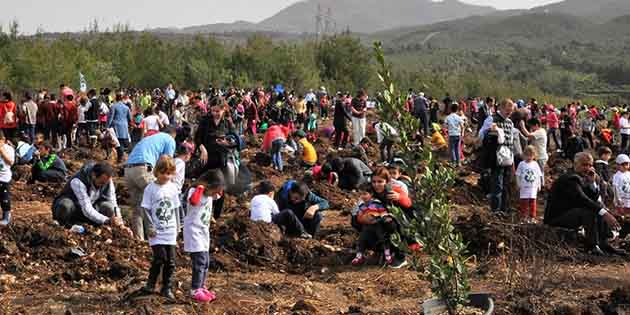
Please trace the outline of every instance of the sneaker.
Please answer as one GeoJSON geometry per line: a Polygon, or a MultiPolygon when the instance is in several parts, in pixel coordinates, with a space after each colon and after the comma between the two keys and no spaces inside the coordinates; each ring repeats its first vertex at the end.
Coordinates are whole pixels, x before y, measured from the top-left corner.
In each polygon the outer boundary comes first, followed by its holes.
{"type": "Polygon", "coordinates": [[[216,293],[208,290],[205,288],[201,288],[201,289],[209,298],[209,302],[210,302],[216,299],[216,293]]]}
{"type": "Polygon", "coordinates": [[[311,239],[313,238],[312,235],[306,232],[303,232],[300,236],[300,238],[305,239],[311,239]]]}
{"type": "Polygon", "coordinates": [[[401,260],[394,260],[390,265],[391,268],[395,269],[399,269],[404,267],[408,265],[408,263],[405,258],[401,260]]]}
{"type": "Polygon", "coordinates": [[[394,260],[391,254],[387,254],[387,252],[384,256],[384,257],[386,264],[391,266],[394,262],[394,260]]]}
{"type": "Polygon", "coordinates": [[[366,259],[365,256],[360,256],[356,255],[358,256],[354,258],[351,263],[354,266],[359,266],[365,263],[366,259]]]}
{"type": "Polygon", "coordinates": [[[409,245],[408,246],[409,250],[410,250],[414,252],[422,251],[423,247],[421,244],[417,243],[413,243],[409,245]]]}
{"type": "Polygon", "coordinates": [[[199,303],[206,303],[210,301],[210,296],[207,295],[206,292],[203,291],[203,289],[198,289],[196,290],[195,290],[193,295],[192,296],[193,300],[199,303]]]}
{"type": "Polygon", "coordinates": [[[0,226],[5,226],[9,225],[9,224],[11,220],[11,212],[9,211],[4,211],[3,214],[3,218],[0,222],[0,226]]]}

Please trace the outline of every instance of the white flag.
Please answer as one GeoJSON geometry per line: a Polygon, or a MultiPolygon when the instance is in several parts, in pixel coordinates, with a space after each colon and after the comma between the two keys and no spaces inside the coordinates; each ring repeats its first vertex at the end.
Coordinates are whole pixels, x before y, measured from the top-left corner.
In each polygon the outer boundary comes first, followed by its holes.
{"type": "Polygon", "coordinates": [[[80,79],[80,91],[84,93],[87,92],[87,83],[85,78],[83,74],[81,72],[79,73],[80,79]]]}

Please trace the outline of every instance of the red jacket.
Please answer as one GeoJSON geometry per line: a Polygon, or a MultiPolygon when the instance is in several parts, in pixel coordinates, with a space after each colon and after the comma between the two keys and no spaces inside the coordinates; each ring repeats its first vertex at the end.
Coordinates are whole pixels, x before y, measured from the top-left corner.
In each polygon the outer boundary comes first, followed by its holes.
{"type": "Polygon", "coordinates": [[[289,127],[284,126],[280,125],[275,125],[268,128],[264,136],[262,148],[263,152],[268,152],[271,148],[273,141],[279,139],[287,140],[290,131],[289,127]]]}
{"type": "Polygon", "coordinates": [[[62,116],[63,123],[67,126],[71,126],[77,122],[78,120],[78,110],[75,102],[73,101],[66,101],[64,104],[64,108],[62,116]]]}
{"type": "Polygon", "coordinates": [[[9,102],[4,102],[0,103],[0,128],[16,128],[17,126],[17,111],[16,104],[12,101],[7,101],[9,102]],[[5,123],[6,115],[10,112],[11,112],[13,117],[11,123],[5,123]]]}

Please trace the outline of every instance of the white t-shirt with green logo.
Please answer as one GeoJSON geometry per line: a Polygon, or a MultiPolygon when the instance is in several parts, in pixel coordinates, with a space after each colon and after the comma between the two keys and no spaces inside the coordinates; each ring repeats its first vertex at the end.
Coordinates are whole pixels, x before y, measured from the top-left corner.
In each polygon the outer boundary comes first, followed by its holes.
{"type": "MultiPolygon", "coordinates": [[[[184,251],[189,253],[200,252],[205,252],[209,251],[210,233],[210,224],[212,217],[212,205],[213,199],[204,195],[201,200],[198,206],[192,206],[188,200],[187,203],[187,213],[184,219],[183,238],[184,236],[184,251]]],[[[197,189],[191,187],[188,194],[187,201],[197,189]]]]}
{"type": "Polygon", "coordinates": [[[630,208],[630,172],[618,172],[613,176],[613,184],[615,195],[615,201],[616,205],[625,208],[630,208]]]}
{"type": "Polygon", "coordinates": [[[526,162],[528,161],[521,161],[517,169],[516,174],[518,184],[520,192],[520,199],[536,199],[538,192],[542,186],[543,175],[541,169],[536,161],[526,162]]]}
{"type": "Polygon", "coordinates": [[[156,232],[156,236],[148,239],[150,246],[159,245],[176,245],[177,235],[177,220],[176,211],[179,211],[180,203],[177,186],[172,182],[162,185],[152,182],[145,188],[141,205],[142,208],[149,210],[149,217],[156,232]]]}

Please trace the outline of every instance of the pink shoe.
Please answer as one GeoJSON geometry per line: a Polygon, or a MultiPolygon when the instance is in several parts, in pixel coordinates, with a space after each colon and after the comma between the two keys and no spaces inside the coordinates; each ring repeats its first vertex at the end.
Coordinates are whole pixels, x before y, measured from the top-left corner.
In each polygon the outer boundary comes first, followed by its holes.
{"type": "Polygon", "coordinates": [[[201,289],[197,289],[194,293],[192,299],[199,303],[206,303],[210,301],[210,297],[201,289]]]}
{"type": "Polygon", "coordinates": [[[211,302],[215,300],[216,299],[216,295],[215,292],[210,291],[205,288],[201,288],[200,290],[202,290],[206,295],[209,299],[208,302],[211,302]]]}

